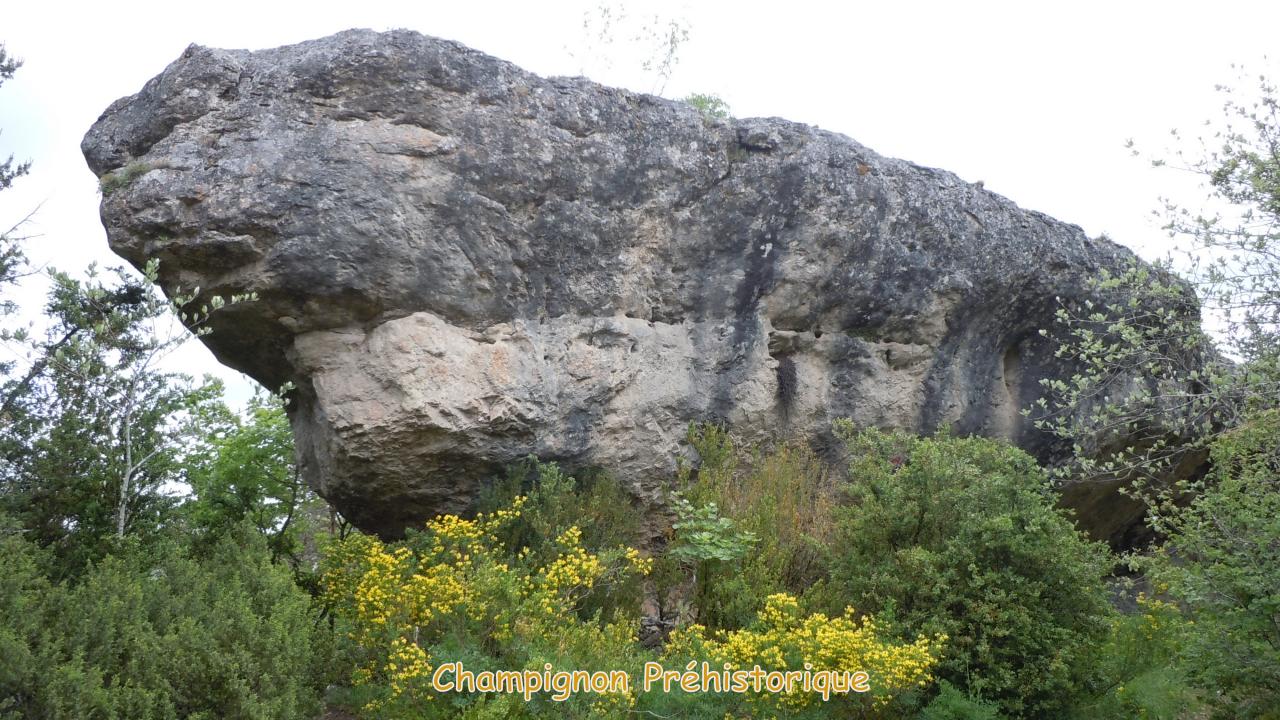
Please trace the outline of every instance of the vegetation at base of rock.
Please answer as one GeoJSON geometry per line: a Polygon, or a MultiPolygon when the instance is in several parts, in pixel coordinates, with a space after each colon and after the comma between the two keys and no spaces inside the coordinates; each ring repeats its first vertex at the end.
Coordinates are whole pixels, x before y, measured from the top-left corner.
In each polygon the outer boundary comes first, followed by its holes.
{"type": "Polygon", "coordinates": [[[304,719],[317,715],[328,653],[328,633],[316,624],[310,596],[296,585],[288,569],[271,562],[263,537],[248,529],[232,532],[197,554],[181,539],[159,538],[146,543],[130,537],[86,569],[75,582],[57,581],[56,557],[20,535],[7,519],[0,528],[0,658],[0,718],[115,718],[135,720],[175,720],[179,718],[304,719]]]}
{"type": "Polygon", "coordinates": [[[784,592],[800,595],[826,575],[834,524],[833,511],[837,498],[833,472],[808,447],[799,443],[784,444],[770,452],[743,449],[718,425],[691,426],[686,438],[699,461],[696,466],[687,461],[680,464],[676,483],[693,503],[701,505],[716,504],[735,527],[755,538],[750,552],[733,559],[710,559],[699,569],[702,580],[695,588],[690,619],[711,627],[737,629],[749,624],[767,596],[784,592]]]}
{"type": "Polygon", "coordinates": [[[1140,591],[1130,612],[1113,614],[1105,641],[1090,651],[1098,669],[1088,686],[1088,697],[1077,702],[1066,716],[1075,720],[1125,720],[1137,717],[1160,718],[1198,717],[1205,714],[1204,702],[1190,685],[1179,659],[1188,634],[1194,627],[1174,603],[1153,598],[1140,591]]]}
{"type": "MultiPolygon", "coordinates": [[[[277,687],[288,687],[287,698],[255,697],[304,710],[319,701],[319,687],[337,681],[327,698],[363,717],[630,717],[635,711],[686,717],[916,717],[1006,717],[1052,717],[1074,708],[1049,711],[1032,685],[1015,711],[998,690],[1003,655],[977,653],[964,638],[1019,626],[1021,642],[1033,617],[1038,635],[1057,639],[1062,648],[1029,643],[1016,646],[1027,668],[1040,669],[1037,658],[1061,661],[1063,673],[1043,681],[1103,717],[1120,717],[1121,708],[1199,707],[1168,668],[1190,626],[1169,603],[1143,600],[1141,615],[1121,616],[1082,601],[1113,631],[1077,656],[1106,674],[1081,673],[1060,650],[1072,648],[1072,636],[1060,619],[1020,606],[1017,588],[1066,578],[1102,550],[1074,538],[1042,494],[1043,473],[1013,448],[989,441],[945,438],[919,439],[870,432],[846,434],[860,483],[844,480],[796,447],[726,453],[737,446],[717,428],[692,432],[707,453],[700,471],[682,471],[683,492],[702,503],[721,502],[733,533],[789,512],[779,497],[744,493],[763,477],[779,479],[780,488],[810,488],[840,503],[829,509],[821,537],[791,532],[760,534],[749,553],[720,558],[693,602],[703,623],[684,622],[658,650],[638,640],[639,600],[653,589],[644,579],[665,562],[691,589],[693,566],[669,558],[671,547],[652,558],[617,540],[638,537],[638,511],[606,475],[581,484],[553,465],[525,462],[492,487],[489,510],[473,517],[441,516],[396,545],[351,532],[326,543],[316,604],[294,584],[287,559],[272,551],[273,535],[244,515],[237,526],[192,534],[181,514],[148,544],[130,538],[74,579],[54,583],[32,570],[55,557],[13,533],[5,535],[16,592],[5,596],[7,647],[72,647],[87,641],[46,631],[66,627],[35,610],[53,587],[77,597],[103,639],[146,631],[169,638],[171,627],[212,628],[231,653],[267,652],[259,623],[272,624],[267,636],[300,652],[277,687]],[[819,702],[813,695],[634,693],[617,697],[582,694],[565,703],[488,693],[442,696],[423,684],[444,660],[460,660],[472,669],[624,669],[637,680],[647,659],[682,668],[690,660],[749,665],[868,670],[874,692],[819,702]],[[895,586],[876,568],[928,556],[949,557],[945,549],[902,545],[878,566],[857,553],[875,543],[852,513],[865,506],[863,521],[893,535],[895,518],[920,517],[921,539],[945,536],[947,519],[967,509],[965,494],[1010,508],[991,515],[996,536],[1021,539],[991,546],[1010,560],[1007,568],[984,567],[982,554],[969,555],[971,577],[990,589],[966,595],[963,582],[950,591],[961,599],[933,602],[910,594],[947,574],[945,562],[918,565],[895,586]],[[232,560],[271,599],[248,599],[258,615],[220,622],[202,619],[201,612],[226,612],[231,600],[203,606],[161,578],[179,577],[191,593],[239,592],[227,566],[232,560]],[[117,599],[156,586],[155,621],[119,614],[117,599]],[[726,584],[746,594],[730,612],[709,610],[727,597],[719,585],[750,567],[759,587],[726,584]],[[867,563],[860,581],[883,592],[854,594],[853,570],[835,561],[848,549],[867,563]],[[962,611],[995,596],[1008,600],[991,619],[967,617],[962,611]],[[941,503],[924,507],[900,502],[926,481],[941,503]],[[857,489],[885,493],[879,511],[857,489]],[[822,557],[795,575],[796,558],[822,557]],[[616,534],[601,525],[606,516],[620,521],[616,534]],[[1047,548],[1036,527],[1062,547],[1047,548]],[[951,678],[945,687],[932,683],[941,674],[951,678]],[[971,486],[989,473],[998,479],[971,486]]],[[[115,696],[114,668],[104,666],[65,692],[102,696],[101,703],[136,702],[115,696]]],[[[10,680],[9,705],[27,711],[39,707],[21,677],[10,680]]],[[[218,705],[225,691],[184,702],[215,706],[220,717],[257,717],[252,709],[218,705]]],[[[169,697],[145,684],[148,717],[167,717],[169,697]]],[[[187,675],[216,674],[216,655],[183,658],[187,675]]],[[[1092,599],[1099,578],[1087,572],[1075,593],[1092,599]]],[[[1055,585],[1058,607],[1071,607],[1072,590],[1055,585]]],[[[248,657],[234,667],[257,668],[248,657]]]]}
{"type": "Polygon", "coordinates": [[[369,718],[468,716],[495,703],[519,717],[625,717],[634,709],[683,705],[681,698],[637,691],[645,659],[681,668],[690,660],[744,668],[790,669],[810,664],[815,670],[865,671],[875,678],[875,692],[818,703],[813,693],[798,692],[784,696],[725,694],[688,700],[717,717],[765,712],[773,716],[801,717],[833,711],[883,717],[898,692],[926,687],[947,639],[943,636],[896,641],[892,629],[850,609],[838,616],[802,612],[796,598],[783,592],[767,597],[746,628],[721,631],[694,624],[678,632],[660,652],[645,648],[636,637],[637,607],[632,603],[599,599],[626,588],[631,599],[640,595],[628,582],[649,573],[655,561],[626,546],[588,548],[582,529],[572,524],[555,536],[515,531],[541,525],[535,508],[550,497],[558,500],[557,513],[587,519],[601,489],[572,494],[575,483],[555,467],[543,465],[528,495],[517,495],[503,508],[469,519],[442,515],[399,545],[389,546],[367,535],[353,535],[331,547],[325,559],[322,600],[336,622],[343,662],[351,664],[351,690],[346,700],[369,718]],[[618,696],[582,694],[560,704],[541,697],[516,709],[500,694],[443,697],[430,688],[429,678],[441,659],[462,660],[473,670],[542,668],[545,662],[557,669],[625,669],[635,681],[631,692],[618,696]],[[512,538],[534,538],[531,546],[513,542],[512,538]]]}
{"type": "Polygon", "coordinates": [[[992,703],[980,701],[966,695],[945,680],[939,682],[939,693],[917,716],[917,720],[1000,720],[999,709],[992,703]]]}
{"type": "Polygon", "coordinates": [[[1190,621],[1181,655],[1189,681],[1200,688],[1221,717],[1262,718],[1280,707],[1280,625],[1280,495],[1280,411],[1268,410],[1253,415],[1233,429],[1218,436],[1210,447],[1213,469],[1205,490],[1186,506],[1165,515],[1170,535],[1161,550],[1135,561],[1172,598],[1185,608],[1190,621]]]}
{"type": "Polygon", "coordinates": [[[690,435],[704,461],[692,481],[696,496],[720,501],[735,521],[766,534],[750,557],[712,569],[705,587],[698,587],[696,617],[738,628],[771,593],[791,589],[808,608],[839,614],[847,604],[899,627],[903,637],[945,635],[950,638],[935,671],[963,693],[994,702],[1013,717],[1052,714],[1088,693],[1095,660],[1091,650],[1103,639],[1111,613],[1103,583],[1113,564],[1106,549],[1081,537],[1065,513],[1055,509],[1047,476],[1028,455],[1001,442],[972,438],[926,438],[856,429],[844,422],[837,429],[850,464],[842,481],[808,451],[790,446],[744,457],[721,430],[703,427],[690,435]]]}
{"type": "MultiPolygon", "coordinates": [[[[608,593],[646,573],[652,562],[631,548],[618,547],[591,553],[583,545],[583,532],[575,524],[537,547],[504,547],[498,537],[521,519],[526,499],[520,496],[505,508],[469,520],[450,515],[435,519],[403,544],[392,548],[367,535],[354,535],[334,545],[325,556],[322,599],[334,618],[343,649],[342,662],[351,665],[352,698],[358,700],[363,715],[382,718],[444,716],[462,713],[478,702],[510,700],[462,695],[443,697],[430,688],[430,675],[441,659],[460,660],[473,670],[541,669],[546,662],[559,669],[627,669],[639,676],[634,613],[620,607],[608,612],[599,609],[583,620],[584,600],[594,593],[608,593]]],[[[587,695],[559,704],[540,701],[530,705],[525,714],[577,717],[633,706],[634,695],[587,695]]]]}
{"type": "Polygon", "coordinates": [[[950,651],[942,661],[938,674],[973,695],[998,702],[1006,713],[1042,716],[1060,711],[1081,691],[1093,669],[1088,650],[1105,635],[1109,607],[1103,583],[1111,568],[1107,549],[1082,537],[1063,511],[1055,509],[1047,476],[1031,457],[1007,444],[979,438],[919,438],[870,430],[859,432],[846,423],[837,426],[851,456],[847,504],[836,510],[837,526],[828,592],[836,601],[882,614],[909,631],[950,636],[950,651]]]}

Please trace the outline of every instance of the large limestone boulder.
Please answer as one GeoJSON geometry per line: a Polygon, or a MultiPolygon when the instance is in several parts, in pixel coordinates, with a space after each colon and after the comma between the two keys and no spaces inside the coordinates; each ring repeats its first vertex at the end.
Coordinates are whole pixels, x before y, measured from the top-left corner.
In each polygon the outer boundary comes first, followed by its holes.
{"type": "MultiPolygon", "coordinates": [[[[1041,395],[1040,379],[1070,374],[1039,330],[1051,328],[1058,302],[1083,299],[1088,276],[1132,261],[1130,252],[943,172],[877,154],[845,136],[778,119],[714,120],[683,104],[572,78],[545,79],[463,46],[410,32],[351,31],[299,45],[253,52],[192,47],[137,94],[113,103],[84,138],[83,150],[94,173],[110,177],[100,211],[114,250],[137,266],[159,257],[162,285],[170,293],[200,288],[201,297],[253,292],[258,298],[217,312],[203,340],[221,361],[273,387],[296,384],[292,417],[302,469],[314,487],[361,527],[391,535],[435,512],[464,510],[480,483],[505,464],[529,454],[612,471],[645,502],[658,502],[690,421],[722,420],[748,441],[799,435],[823,444],[835,418],[927,433],[947,423],[957,432],[1007,437],[1049,463],[1062,451],[1018,412],[1041,395]]],[[[1093,533],[1115,541],[1139,515],[1106,486],[1068,489],[1093,533]]]]}

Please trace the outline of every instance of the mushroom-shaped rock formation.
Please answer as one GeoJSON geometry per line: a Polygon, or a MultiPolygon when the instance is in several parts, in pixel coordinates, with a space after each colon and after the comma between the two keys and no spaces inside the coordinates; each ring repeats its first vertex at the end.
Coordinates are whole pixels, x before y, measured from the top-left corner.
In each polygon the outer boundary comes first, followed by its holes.
{"type": "MultiPolygon", "coordinates": [[[[203,340],[219,360],[270,386],[296,385],[291,415],[302,471],[315,488],[360,527],[390,536],[434,513],[466,509],[481,482],[506,464],[530,454],[614,473],[644,502],[657,503],[691,421],[721,420],[747,441],[792,436],[829,441],[833,419],[928,433],[938,428],[1007,438],[1049,463],[1064,450],[1019,413],[1041,394],[1040,381],[1077,370],[1053,355],[1057,302],[1085,299],[1089,277],[1135,260],[1129,251],[940,171],[881,156],[845,136],[780,119],[714,119],[684,104],[573,78],[542,78],[459,44],[409,32],[350,31],[297,45],[255,52],[192,47],[137,94],[114,103],[88,132],[82,149],[95,174],[110,176],[100,209],[113,250],[137,266],[157,257],[165,291],[257,296],[215,312],[203,340]]],[[[1141,514],[1107,487],[1067,488],[1088,530],[1115,542],[1141,514]]]]}

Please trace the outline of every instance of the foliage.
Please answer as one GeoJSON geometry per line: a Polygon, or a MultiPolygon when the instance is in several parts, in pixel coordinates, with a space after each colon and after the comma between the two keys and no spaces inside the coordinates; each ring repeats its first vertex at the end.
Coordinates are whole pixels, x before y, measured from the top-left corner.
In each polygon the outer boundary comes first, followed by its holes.
{"type": "Polygon", "coordinates": [[[46,310],[50,322],[44,337],[36,340],[21,330],[0,333],[7,340],[28,345],[31,358],[26,369],[11,372],[0,387],[6,421],[0,428],[0,509],[17,517],[35,542],[54,547],[68,573],[105,554],[112,538],[123,538],[128,532],[153,532],[173,503],[165,491],[166,484],[179,479],[186,441],[196,430],[187,420],[199,414],[201,408],[218,402],[222,386],[212,382],[196,383],[183,375],[160,371],[157,363],[184,339],[187,333],[163,335],[161,329],[171,317],[169,305],[148,286],[156,270],[140,281],[117,269],[114,281],[103,281],[91,267],[86,281],[55,272],[46,310]]]}
{"type": "Polygon", "coordinates": [[[1207,488],[1187,506],[1165,515],[1169,536],[1163,549],[1141,565],[1177,600],[1185,604],[1193,621],[1182,660],[1192,682],[1201,688],[1222,717],[1248,718],[1263,717],[1280,704],[1280,559],[1280,411],[1270,410],[1261,412],[1215,440],[1211,448],[1213,468],[1207,488]]]}
{"type": "Polygon", "coordinates": [[[39,686],[41,666],[37,659],[41,637],[45,631],[44,612],[45,604],[52,593],[51,584],[43,571],[45,560],[40,550],[20,537],[20,528],[9,518],[0,513],[0,575],[5,579],[0,585],[0,657],[5,660],[0,666],[0,719],[18,718],[18,710],[29,706],[39,686]]]}
{"type": "Polygon", "coordinates": [[[1202,702],[1187,685],[1187,679],[1178,662],[1187,634],[1194,629],[1174,604],[1139,593],[1136,599],[1136,611],[1114,616],[1106,641],[1095,651],[1099,670],[1098,687],[1093,690],[1093,697],[1072,708],[1071,716],[1083,720],[1126,720],[1137,717],[1174,720],[1181,718],[1203,716],[1202,702]]]}
{"type": "Polygon", "coordinates": [[[709,561],[730,562],[743,558],[758,539],[753,532],[738,530],[733,520],[721,516],[714,501],[698,508],[677,494],[673,498],[673,506],[677,519],[673,525],[674,539],[668,550],[670,556],[680,562],[695,566],[709,561]]]}
{"type": "MultiPolygon", "coordinates": [[[[509,469],[504,478],[482,492],[477,504],[479,512],[492,515],[518,501],[522,512],[505,522],[496,534],[503,547],[524,549],[528,558],[538,562],[551,562],[564,550],[557,540],[574,526],[580,529],[582,547],[589,552],[596,553],[637,545],[641,539],[640,516],[633,499],[619,483],[604,474],[584,474],[582,481],[567,474],[556,463],[545,463],[529,458],[509,469]]],[[[635,614],[641,596],[640,577],[635,575],[593,587],[579,602],[579,615],[587,620],[599,610],[609,617],[619,614],[635,614]]]]}
{"type": "Polygon", "coordinates": [[[939,686],[939,694],[916,716],[918,720],[999,720],[1000,714],[996,705],[969,697],[946,681],[940,681],[939,686]]]}
{"type": "Polygon", "coordinates": [[[703,505],[715,503],[721,514],[753,539],[751,551],[735,559],[704,563],[699,569],[700,578],[694,598],[697,621],[714,629],[737,629],[752,621],[769,595],[782,592],[801,594],[826,576],[828,547],[833,528],[834,487],[826,465],[802,444],[784,444],[769,452],[741,453],[725,430],[713,425],[691,426],[687,439],[699,458],[696,473],[688,463],[681,464],[678,484],[689,499],[703,505]]]}
{"type": "Polygon", "coordinates": [[[669,657],[705,659],[716,669],[728,664],[731,670],[750,669],[757,665],[767,670],[801,669],[868,673],[870,692],[864,695],[854,692],[832,696],[827,701],[814,692],[797,687],[792,692],[743,694],[739,704],[734,697],[727,698],[731,713],[744,709],[769,716],[790,715],[811,707],[822,717],[853,712],[867,714],[886,709],[896,693],[929,685],[945,634],[929,638],[921,636],[909,643],[896,644],[871,616],[857,619],[852,608],[833,618],[820,613],[803,615],[795,597],[782,593],[768,597],[756,621],[748,628],[709,635],[700,624],[673,633],[666,652],[669,657]]]}
{"type": "Polygon", "coordinates": [[[1162,531],[1163,515],[1172,512],[1198,485],[1163,487],[1157,481],[1161,476],[1189,476],[1219,433],[1236,425],[1249,413],[1276,406],[1280,393],[1280,99],[1272,82],[1259,75],[1252,101],[1225,86],[1224,119],[1206,124],[1212,131],[1195,149],[1179,149],[1171,157],[1152,160],[1156,166],[1172,165],[1201,177],[1208,195],[1205,209],[1197,212],[1167,200],[1162,212],[1166,229],[1186,257],[1179,265],[1188,281],[1171,275],[1172,259],[1159,270],[1135,267],[1117,276],[1104,275],[1093,282],[1101,302],[1061,308],[1058,322],[1068,333],[1057,354],[1080,362],[1085,369],[1073,378],[1047,382],[1042,426],[1073,442],[1078,464],[1065,472],[1107,475],[1135,482],[1132,492],[1149,504],[1151,525],[1162,531]],[[1201,306],[1205,311],[1205,328],[1201,328],[1201,306]]]}
{"type": "Polygon", "coordinates": [[[970,695],[1000,703],[1002,710],[1014,716],[1052,714],[1079,692],[1090,676],[1088,648],[1103,637],[1109,610],[1102,581],[1108,570],[1108,555],[1101,545],[1086,541],[1062,512],[1054,508],[1045,474],[1028,455],[1006,444],[985,439],[921,438],[872,430],[857,432],[845,421],[836,428],[851,452],[849,506],[840,510],[828,603],[850,603],[902,627],[907,633],[946,634],[950,640],[937,674],[970,695]]]}
{"type": "Polygon", "coordinates": [[[1100,277],[1096,287],[1112,293],[1097,307],[1062,315],[1070,336],[1060,353],[1086,361],[1086,370],[1074,379],[1051,386],[1048,409],[1056,413],[1046,427],[1072,440],[1078,456],[1102,448],[1104,458],[1092,468],[1136,482],[1132,491],[1146,503],[1148,524],[1167,538],[1159,553],[1135,563],[1164,585],[1195,622],[1187,626],[1185,645],[1174,662],[1124,684],[1130,699],[1139,687],[1173,708],[1186,699],[1175,691],[1180,681],[1190,680],[1221,717],[1258,717],[1276,705],[1277,663],[1277,543],[1277,406],[1280,399],[1280,97],[1271,81],[1259,75],[1251,92],[1224,87],[1223,115],[1197,145],[1153,161],[1200,175],[1207,193],[1205,209],[1197,211],[1166,201],[1163,213],[1170,236],[1183,243],[1186,270],[1213,336],[1199,325],[1198,309],[1176,280],[1132,271],[1118,278],[1100,277]],[[1163,474],[1187,476],[1208,458],[1209,477],[1165,486],[1152,481],[1163,474]],[[1136,427],[1150,429],[1138,442],[1125,445],[1106,441],[1136,427]]]}
{"type": "MultiPolygon", "coordinates": [[[[725,588],[718,582],[721,578],[732,577],[758,539],[754,533],[739,529],[734,520],[721,516],[714,501],[697,507],[677,493],[672,493],[672,507],[676,515],[669,544],[663,556],[658,578],[664,585],[659,591],[665,595],[682,593],[679,583],[686,580],[692,595],[692,617],[717,627],[725,625],[719,596],[725,588]]],[[[690,613],[686,610],[679,613],[678,622],[684,621],[690,613]]],[[[748,607],[748,612],[754,612],[755,607],[748,607]]]]}
{"type": "Polygon", "coordinates": [[[725,514],[760,539],[749,560],[764,564],[785,590],[798,593],[825,575],[826,547],[832,537],[837,486],[827,465],[806,445],[800,442],[782,444],[767,452],[756,449],[743,458],[725,431],[714,426],[695,426],[689,432],[689,442],[702,460],[695,476],[683,468],[681,483],[690,487],[688,494],[702,502],[717,502],[725,514]]]}
{"type": "Polygon", "coordinates": [[[1187,684],[1185,675],[1175,663],[1151,668],[1133,676],[1122,684],[1116,685],[1100,703],[1086,706],[1077,716],[1091,720],[1145,718],[1153,720],[1179,720],[1190,717],[1207,717],[1203,702],[1187,684]]]}
{"type": "Polygon", "coordinates": [[[154,168],[147,163],[135,161],[128,164],[116,171],[104,174],[99,180],[99,188],[103,195],[107,196],[131,184],[137,179],[154,168]]]}
{"type": "MultiPolygon", "coordinates": [[[[26,259],[21,246],[22,238],[16,235],[21,223],[0,233],[0,291],[14,283],[22,273],[26,265],[26,259]]],[[[8,189],[16,179],[29,172],[30,162],[15,164],[11,156],[0,162],[0,191],[8,189]]],[[[8,55],[4,45],[0,42],[0,85],[11,78],[21,65],[20,61],[8,55]]],[[[13,312],[16,306],[10,301],[0,297],[0,319],[13,312]]],[[[8,372],[8,363],[0,361],[0,372],[8,372]]]]}
{"type": "Polygon", "coordinates": [[[504,526],[501,539],[508,547],[528,547],[533,554],[545,548],[555,553],[554,540],[569,528],[576,525],[583,529],[583,546],[594,551],[638,542],[640,531],[638,516],[633,499],[620,484],[607,475],[596,473],[583,474],[581,480],[566,473],[555,463],[539,461],[531,456],[509,468],[505,476],[480,493],[477,503],[478,512],[491,514],[508,506],[518,497],[524,497],[521,514],[504,526]]]}
{"type": "MultiPolygon", "coordinates": [[[[13,157],[11,156],[0,162],[0,192],[10,187],[14,179],[26,174],[31,166],[29,162],[14,164],[13,157]]],[[[12,79],[15,73],[22,65],[21,61],[9,55],[4,45],[0,42],[0,85],[3,85],[4,81],[12,79]]],[[[0,268],[7,267],[0,263],[0,268]]],[[[1,253],[0,258],[5,257],[1,253]]]]}
{"type": "Polygon", "coordinates": [[[729,105],[721,98],[712,94],[696,93],[685,97],[684,101],[690,104],[702,114],[706,120],[723,120],[731,117],[731,111],[729,105]]]}
{"type": "Polygon", "coordinates": [[[1055,314],[1067,337],[1055,351],[1057,357],[1068,358],[1081,370],[1068,378],[1051,378],[1041,381],[1048,395],[1040,399],[1037,426],[1072,441],[1074,462],[1058,471],[1061,476],[1102,478],[1121,477],[1134,482],[1133,491],[1151,498],[1164,489],[1157,481],[1168,471],[1199,456],[1197,440],[1226,423],[1234,404],[1209,388],[1225,388],[1230,372],[1215,356],[1210,338],[1201,328],[1197,303],[1185,284],[1161,269],[1134,265],[1117,276],[1104,271],[1089,283],[1098,303],[1086,299],[1078,307],[1063,305],[1055,314]]]}
{"type": "Polygon", "coordinates": [[[318,660],[324,657],[324,637],[315,629],[308,595],[296,588],[288,571],[269,562],[263,542],[247,531],[196,556],[177,542],[162,540],[147,545],[133,540],[91,567],[75,583],[54,583],[46,574],[53,557],[14,532],[0,533],[0,571],[6,579],[0,594],[0,644],[5,662],[0,664],[0,717],[172,719],[183,718],[311,718],[317,713],[319,692],[325,680],[318,660]]]}
{"type": "Polygon", "coordinates": [[[539,697],[527,705],[511,706],[511,697],[431,694],[430,675],[436,658],[462,659],[472,669],[541,669],[546,662],[558,669],[629,669],[638,674],[639,664],[633,617],[621,611],[611,616],[599,611],[584,620],[582,602],[598,589],[647,573],[652,563],[635,550],[621,546],[593,554],[583,547],[583,531],[572,525],[539,552],[503,545],[498,538],[523,516],[526,499],[518,496],[509,507],[468,520],[451,515],[437,517],[405,544],[393,548],[369,536],[355,535],[334,545],[325,558],[324,599],[341,628],[354,664],[352,679],[364,711],[375,717],[449,716],[459,712],[479,712],[494,702],[513,715],[574,717],[629,708],[635,701],[634,693],[586,695],[558,704],[539,697]]]}
{"type": "Polygon", "coordinates": [[[296,569],[302,561],[306,510],[318,503],[318,499],[301,478],[295,465],[293,437],[281,400],[275,396],[259,393],[251,401],[243,419],[221,405],[210,406],[198,421],[204,432],[196,449],[190,452],[182,472],[195,498],[182,508],[194,530],[203,538],[216,538],[247,522],[265,536],[274,560],[287,559],[296,569]]]}
{"type": "Polygon", "coordinates": [[[1209,138],[1201,137],[1196,151],[1178,150],[1171,160],[1155,159],[1155,166],[1170,164],[1199,175],[1207,183],[1208,208],[1197,213],[1168,200],[1164,205],[1165,226],[1172,238],[1189,240],[1190,269],[1208,309],[1224,324],[1223,334],[1229,353],[1246,364],[1269,366],[1273,373],[1271,389],[1280,387],[1275,365],[1280,348],[1280,102],[1275,83],[1265,75],[1250,76],[1242,70],[1239,81],[1254,88],[1242,90],[1223,85],[1217,88],[1225,96],[1222,119],[1206,125],[1214,130],[1209,138]]]}

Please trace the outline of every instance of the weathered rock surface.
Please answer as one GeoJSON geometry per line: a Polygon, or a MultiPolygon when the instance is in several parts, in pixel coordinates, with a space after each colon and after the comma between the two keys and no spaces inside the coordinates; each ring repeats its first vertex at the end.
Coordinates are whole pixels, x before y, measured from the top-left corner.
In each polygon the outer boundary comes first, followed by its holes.
{"type": "MultiPolygon", "coordinates": [[[[748,440],[799,434],[821,441],[839,416],[869,425],[931,431],[948,422],[956,431],[1007,437],[1049,462],[1061,451],[1018,412],[1041,394],[1039,380],[1069,374],[1038,330],[1052,327],[1056,298],[1081,299],[1086,277],[1131,261],[1130,252],[942,172],[879,155],[844,136],[779,119],[709,120],[687,105],[570,78],[544,79],[458,44],[407,32],[351,31],[299,45],[255,52],[192,47],[139,93],[114,103],[87,134],[82,149],[96,174],[116,173],[120,187],[104,195],[101,210],[113,249],[137,266],[158,257],[166,291],[201,289],[202,296],[254,292],[258,299],[217,312],[205,341],[219,359],[272,387],[291,380],[298,387],[292,418],[304,471],[317,490],[360,526],[390,535],[435,511],[464,509],[479,483],[504,464],[530,454],[614,471],[645,501],[657,501],[690,421],[722,419],[748,440]]],[[[1076,488],[1084,523],[1099,537],[1119,538],[1138,515],[1109,489],[1076,488]]]]}

